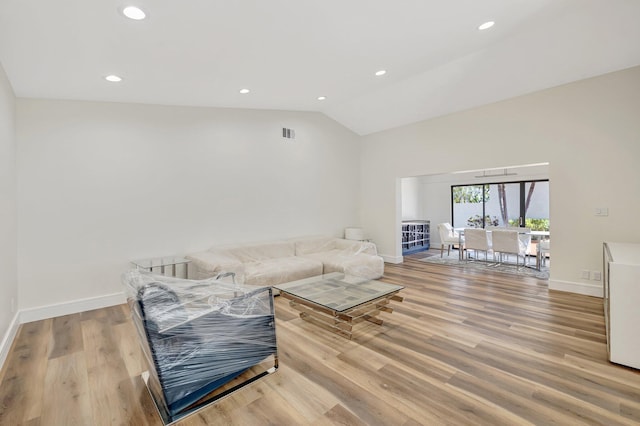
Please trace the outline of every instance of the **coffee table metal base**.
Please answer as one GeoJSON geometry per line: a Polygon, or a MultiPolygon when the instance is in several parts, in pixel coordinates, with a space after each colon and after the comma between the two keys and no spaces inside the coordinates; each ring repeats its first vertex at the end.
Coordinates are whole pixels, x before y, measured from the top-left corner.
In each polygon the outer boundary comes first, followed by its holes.
{"type": "Polygon", "coordinates": [[[353,326],[361,322],[366,321],[379,325],[383,325],[383,320],[376,317],[382,312],[393,313],[393,308],[389,306],[391,301],[402,302],[404,297],[397,295],[398,291],[370,301],[345,311],[337,311],[300,298],[281,290],[281,296],[290,300],[289,305],[299,311],[301,318],[338,334],[351,340],[353,333],[353,326]]]}

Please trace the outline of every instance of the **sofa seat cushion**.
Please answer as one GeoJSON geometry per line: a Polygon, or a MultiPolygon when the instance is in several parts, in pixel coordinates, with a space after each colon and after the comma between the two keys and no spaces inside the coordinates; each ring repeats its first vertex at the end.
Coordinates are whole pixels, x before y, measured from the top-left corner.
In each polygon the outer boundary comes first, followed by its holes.
{"type": "Polygon", "coordinates": [[[323,274],[323,263],[318,260],[302,257],[291,256],[291,257],[272,259],[268,259],[252,262],[244,263],[244,279],[246,284],[268,286],[274,285],[323,274]]]}
{"type": "Polygon", "coordinates": [[[335,249],[329,251],[309,254],[301,257],[317,260],[323,263],[323,273],[325,274],[333,272],[337,272],[369,279],[375,279],[381,277],[384,272],[384,261],[380,256],[363,253],[355,253],[339,249],[335,249]]]}

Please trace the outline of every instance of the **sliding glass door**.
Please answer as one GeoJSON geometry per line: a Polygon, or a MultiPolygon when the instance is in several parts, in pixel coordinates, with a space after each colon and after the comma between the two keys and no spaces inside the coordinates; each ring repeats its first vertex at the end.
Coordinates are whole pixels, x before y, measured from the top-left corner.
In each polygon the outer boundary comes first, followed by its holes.
{"type": "Polygon", "coordinates": [[[487,185],[489,189],[488,191],[489,195],[485,201],[484,205],[485,209],[485,214],[489,219],[490,223],[485,222],[485,226],[518,226],[521,215],[520,208],[520,183],[499,183],[487,185]]]}
{"type": "Polygon", "coordinates": [[[453,219],[452,223],[454,227],[483,227],[484,205],[484,201],[488,194],[486,194],[488,187],[484,185],[467,185],[465,186],[458,186],[452,187],[453,219]]]}
{"type": "Polygon", "coordinates": [[[525,203],[524,207],[525,226],[537,231],[549,231],[550,220],[549,219],[549,181],[536,181],[532,182],[524,182],[525,203]]]}
{"type": "Polygon", "coordinates": [[[549,231],[549,183],[547,179],[543,181],[527,181],[500,183],[488,183],[476,185],[459,185],[451,187],[452,203],[452,222],[454,227],[475,227],[484,228],[490,226],[525,226],[537,230],[549,231]]]}

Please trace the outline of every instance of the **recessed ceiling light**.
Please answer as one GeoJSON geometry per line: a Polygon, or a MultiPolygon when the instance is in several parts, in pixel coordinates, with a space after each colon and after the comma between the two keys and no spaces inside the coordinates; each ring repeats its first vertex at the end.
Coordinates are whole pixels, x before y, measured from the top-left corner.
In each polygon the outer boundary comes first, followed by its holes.
{"type": "Polygon", "coordinates": [[[317,100],[322,101],[327,99],[326,96],[319,96],[317,99],[317,100]]]}
{"type": "Polygon", "coordinates": [[[496,23],[493,21],[489,21],[482,24],[478,27],[479,30],[483,30],[491,28],[496,23]]]}
{"type": "Polygon", "coordinates": [[[250,90],[245,88],[244,89],[240,89],[239,93],[243,94],[247,94],[250,93],[250,90]]]}
{"type": "Polygon", "coordinates": [[[385,70],[380,70],[375,73],[376,76],[381,76],[385,75],[387,71],[385,70]]]}
{"type": "Polygon", "coordinates": [[[133,6],[128,6],[123,9],[123,14],[127,17],[134,20],[143,20],[146,16],[145,12],[140,9],[140,8],[133,6]]]}
{"type": "Polygon", "coordinates": [[[105,77],[106,80],[110,82],[121,82],[122,80],[122,78],[116,75],[109,75],[105,77]]]}

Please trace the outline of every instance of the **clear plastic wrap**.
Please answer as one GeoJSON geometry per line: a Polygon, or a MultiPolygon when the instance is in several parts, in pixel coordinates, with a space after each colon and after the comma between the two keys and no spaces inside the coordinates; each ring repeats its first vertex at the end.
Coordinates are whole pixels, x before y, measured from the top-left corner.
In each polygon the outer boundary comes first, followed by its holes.
{"type": "Polygon", "coordinates": [[[323,274],[335,272],[343,273],[347,275],[369,279],[375,279],[381,277],[384,272],[384,262],[382,258],[378,256],[375,244],[370,242],[349,240],[336,238],[321,237],[296,239],[296,255],[320,261],[323,265],[323,274]]]}
{"type": "Polygon", "coordinates": [[[195,281],[156,275],[135,270],[122,275],[127,297],[149,369],[147,384],[165,423],[170,423],[269,373],[274,372],[277,367],[277,353],[273,299],[270,287],[258,287],[224,282],[215,278],[201,281],[195,281]]]}
{"type": "Polygon", "coordinates": [[[195,278],[203,278],[227,270],[236,272],[239,282],[250,284],[269,286],[333,272],[340,272],[369,279],[380,278],[384,272],[384,260],[377,255],[375,243],[349,240],[323,236],[314,236],[281,241],[277,241],[221,247],[216,247],[204,252],[191,254],[186,257],[192,261],[190,275],[195,278]]]}

